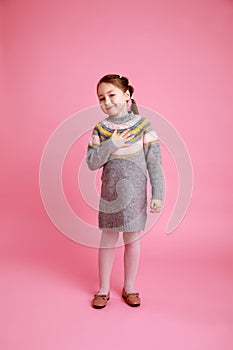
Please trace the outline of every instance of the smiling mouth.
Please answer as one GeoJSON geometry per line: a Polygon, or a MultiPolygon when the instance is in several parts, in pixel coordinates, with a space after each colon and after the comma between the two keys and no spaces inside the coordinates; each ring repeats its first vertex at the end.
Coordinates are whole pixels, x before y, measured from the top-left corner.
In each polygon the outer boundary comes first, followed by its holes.
{"type": "Polygon", "coordinates": [[[112,107],[106,107],[107,110],[111,109],[115,106],[110,106],[112,107]]]}

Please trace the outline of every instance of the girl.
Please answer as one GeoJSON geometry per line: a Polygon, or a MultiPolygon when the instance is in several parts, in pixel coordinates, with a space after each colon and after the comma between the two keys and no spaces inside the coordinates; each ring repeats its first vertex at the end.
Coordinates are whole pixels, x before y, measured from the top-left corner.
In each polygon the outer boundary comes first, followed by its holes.
{"type": "Polygon", "coordinates": [[[149,174],[152,191],[150,206],[151,212],[156,213],[160,212],[162,207],[163,177],[160,146],[157,134],[153,129],[149,120],[139,115],[137,106],[132,96],[134,89],[130,84],[127,77],[110,74],[101,78],[97,85],[97,94],[102,111],[108,115],[104,120],[99,122],[94,128],[88,145],[86,161],[90,170],[96,170],[103,167],[101,179],[102,180],[98,219],[99,228],[102,232],[99,250],[99,290],[94,296],[92,303],[93,308],[101,308],[105,307],[110,297],[110,280],[114,254],[114,248],[119,236],[119,232],[123,232],[123,239],[125,244],[124,255],[124,285],[122,291],[122,297],[129,306],[139,306],[141,302],[139,293],[134,291],[134,283],[138,267],[140,254],[140,231],[145,229],[147,214],[147,169],[149,174]],[[129,100],[132,108],[128,109],[129,100]]]}

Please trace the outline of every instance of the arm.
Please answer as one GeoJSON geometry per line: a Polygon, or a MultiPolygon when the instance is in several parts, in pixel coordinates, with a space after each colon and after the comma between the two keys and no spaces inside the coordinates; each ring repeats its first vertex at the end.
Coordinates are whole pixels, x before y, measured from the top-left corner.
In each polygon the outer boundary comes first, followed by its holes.
{"type": "Polygon", "coordinates": [[[113,142],[110,138],[107,140],[102,142],[100,139],[98,129],[95,127],[93,130],[91,137],[88,144],[86,160],[88,166],[90,170],[96,170],[103,166],[108,160],[110,156],[114,151],[118,149],[118,148],[113,142]]]}
{"type": "Polygon", "coordinates": [[[143,135],[143,144],[148,173],[149,173],[150,182],[152,187],[152,200],[162,200],[163,194],[163,176],[162,165],[160,145],[158,137],[156,132],[154,131],[150,122],[148,122],[148,126],[145,131],[143,135]]]}

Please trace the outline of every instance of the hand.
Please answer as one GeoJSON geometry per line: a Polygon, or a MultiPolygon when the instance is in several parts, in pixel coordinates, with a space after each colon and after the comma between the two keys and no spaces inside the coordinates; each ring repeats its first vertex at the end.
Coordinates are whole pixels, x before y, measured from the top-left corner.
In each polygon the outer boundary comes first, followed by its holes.
{"type": "Polygon", "coordinates": [[[150,212],[154,213],[158,213],[161,212],[162,206],[162,201],[157,199],[152,199],[150,205],[150,210],[151,208],[150,212]]]}
{"type": "Polygon", "coordinates": [[[116,146],[120,147],[124,147],[129,146],[125,143],[130,140],[134,137],[134,134],[128,129],[123,132],[124,133],[118,134],[117,135],[117,130],[116,128],[111,136],[111,139],[116,146]]]}

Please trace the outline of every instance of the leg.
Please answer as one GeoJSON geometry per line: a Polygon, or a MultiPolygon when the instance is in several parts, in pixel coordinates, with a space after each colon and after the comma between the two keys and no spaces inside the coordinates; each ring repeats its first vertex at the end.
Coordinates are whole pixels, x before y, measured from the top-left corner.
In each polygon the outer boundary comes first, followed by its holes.
{"type": "Polygon", "coordinates": [[[114,248],[117,242],[119,236],[119,232],[109,231],[102,230],[101,242],[100,243],[99,254],[98,259],[99,257],[99,290],[98,294],[106,294],[109,292],[110,288],[110,279],[114,256],[114,248]]]}
{"type": "Polygon", "coordinates": [[[123,238],[125,243],[124,260],[124,288],[127,294],[128,293],[133,293],[134,291],[134,282],[135,280],[138,267],[140,258],[140,232],[138,231],[136,232],[124,232],[123,234],[123,238]]]}

